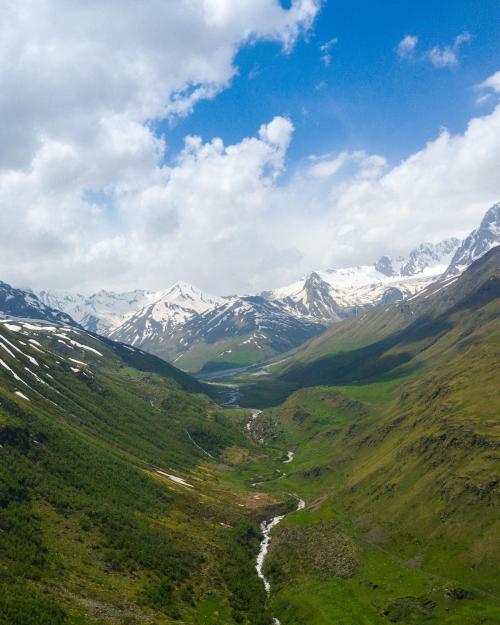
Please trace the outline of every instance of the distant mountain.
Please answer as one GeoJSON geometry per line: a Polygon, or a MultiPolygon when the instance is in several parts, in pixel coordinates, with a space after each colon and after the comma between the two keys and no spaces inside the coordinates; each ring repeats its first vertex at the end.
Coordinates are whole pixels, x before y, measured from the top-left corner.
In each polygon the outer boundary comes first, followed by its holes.
{"type": "MultiPolygon", "coordinates": [[[[437,363],[445,357],[463,357],[467,350],[479,342],[483,343],[485,354],[494,358],[495,346],[488,352],[488,337],[498,332],[498,317],[500,302],[500,247],[496,246],[473,263],[462,273],[431,284],[425,289],[404,301],[385,307],[378,307],[334,325],[321,334],[281,360],[272,368],[275,373],[269,380],[271,391],[279,396],[280,384],[286,397],[294,388],[323,385],[349,384],[354,380],[360,383],[379,377],[390,379],[406,376],[419,368],[431,349],[437,363]],[[483,337],[480,328],[487,328],[483,337]],[[469,338],[474,333],[475,339],[469,338]]],[[[263,393],[268,401],[270,394],[263,393]]]]}
{"type": "Polygon", "coordinates": [[[392,263],[393,267],[393,271],[392,275],[399,275],[403,277],[415,276],[429,269],[433,269],[433,274],[436,274],[442,264],[449,262],[454,253],[460,245],[460,239],[453,237],[436,244],[428,243],[424,243],[412,250],[407,258],[397,259],[396,263],[392,263]]]}
{"type": "Polygon", "coordinates": [[[475,230],[467,237],[456,251],[445,274],[446,277],[457,275],[464,271],[469,265],[494,247],[500,244],[500,203],[497,203],[487,211],[478,229],[475,230]]]}
{"type": "Polygon", "coordinates": [[[111,330],[109,334],[113,339],[147,348],[158,347],[170,339],[177,328],[188,322],[192,317],[200,315],[223,304],[226,300],[221,297],[207,294],[190,284],[179,282],[163,292],[158,292],[149,296],[150,302],[131,315],[121,324],[111,330]]]}
{"type": "Polygon", "coordinates": [[[381,304],[386,305],[413,295],[441,276],[460,242],[457,238],[451,238],[437,244],[425,243],[417,247],[406,257],[391,258],[383,255],[376,264],[314,272],[297,282],[264,294],[269,299],[294,314],[312,319],[328,324],[358,314],[362,311],[381,304]]]}
{"type": "Polygon", "coordinates": [[[144,306],[155,297],[156,293],[152,291],[138,290],[122,293],[118,293],[102,290],[89,296],[85,296],[77,293],[68,293],[46,290],[37,293],[38,298],[49,307],[64,311],[89,331],[95,332],[106,336],[112,329],[120,325],[131,315],[144,306]]]}
{"type": "MultiPolygon", "coordinates": [[[[232,297],[223,304],[192,317],[171,337],[170,348],[173,342],[178,355],[174,361],[177,365],[190,370],[222,368],[226,366],[238,366],[252,364],[291,349],[323,331],[325,326],[318,322],[292,314],[281,306],[261,296],[232,297]]],[[[154,352],[159,354],[158,348],[154,346],[154,352]]]]}
{"type": "Polygon", "coordinates": [[[59,310],[53,308],[43,303],[35,294],[19,289],[13,287],[5,283],[0,281],[0,316],[13,316],[28,319],[44,320],[51,322],[56,322],[71,325],[75,325],[75,321],[67,314],[59,310]]]}
{"type": "Polygon", "coordinates": [[[500,241],[500,203],[487,212],[480,226],[462,244],[457,238],[450,238],[436,244],[425,242],[414,249],[406,256],[393,257],[382,256],[375,264],[315,271],[289,285],[254,296],[238,296],[224,297],[207,294],[191,284],[180,282],[163,291],[136,290],[125,293],[102,291],[89,296],[42,291],[38,295],[43,304],[63,311],[89,330],[152,352],[190,371],[196,371],[204,367],[231,367],[256,363],[296,346],[331,325],[349,317],[358,316],[377,306],[384,306],[413,297],[443,276],[454,276],[500,241]]]}

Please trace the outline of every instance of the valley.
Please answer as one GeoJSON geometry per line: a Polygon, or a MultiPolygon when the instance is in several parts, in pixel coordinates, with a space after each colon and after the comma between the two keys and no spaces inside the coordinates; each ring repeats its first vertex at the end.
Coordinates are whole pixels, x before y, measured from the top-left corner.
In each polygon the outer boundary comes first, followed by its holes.
{"type": "Polygon", "coordinates": [[[500,612],[496,574],[498,528],[496,511],[500,440],[497,432],[499,361],[498,325],[500,282],[498,246],[460,275],[411,299],[335,325],[326,334],[268,365],[211,374],[210,384],[194,379],[144,351],[91,334],[78,327],[14,318],[0,322],[0,460],[2,464],[0,523],[8,538],[1,547],[4,585],[0,606],[6,625],[19,613],[27,624],[42,622],[94,625],[98,623],[218,623],[338,625],[404,623],[496,623],[500,612]],[[260,409],[244,409],[237,405],[253,406],[260,397],[260,409]]]}
{"type": "Polygon", "coordinates": [[[307,0],[106,0],[98,2],[3,0],[0,31],[0,625],[500,625],[500,4],[498,0],[421,2],[307,0]]]}
{"type": "Polygon", "coordinates": [[[276,592],[272,599],[273,611],[283,623],[491,623],[498,619],[499,607],[496,565],[498,558],[498,474],[500,467],[498,427],[499,378],[498,305],[500,291],[498,247],[456,282],[428,297],[425,293],[402,310],[374,311],[363,322],[348,321],[330,330],[330,343],[318,338],[277,366],[275,376],[256,379],[239,371],[230,380],[240,383],[240,403],[253,401],[260,393],[277,406],[259,413],[251,426],[254,438],[294,452],[286,477],[265,482],[265,490],[297,492],[307,501],[304,511],[285,518],[274,531],[266,566],[271,586],[276,592]],[[322,386],[311,386],[309,375],[321,381],[322,386]]]}

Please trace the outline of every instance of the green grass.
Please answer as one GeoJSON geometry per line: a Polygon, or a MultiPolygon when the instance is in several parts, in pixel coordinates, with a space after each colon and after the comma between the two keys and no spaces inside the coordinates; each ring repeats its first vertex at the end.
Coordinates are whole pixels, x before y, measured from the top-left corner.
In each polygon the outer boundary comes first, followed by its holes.
{"type": "MultiPolygon", "coordinates": [[[[133,366],[133,355],[121,358],[122,347],[81,334],[77,339],[104,355],[64,346],[51,336],[36,336],[43,351],[30,350],[37,359],[38,377],[50,372],[45,385],[33,378],[28,389],[3,367],[0,371],[0,568],[0,623],[90,625],[105,622],[163,624],[177,622],[202,623],[218,622],[269,625],[271,618],[267,610],[263,586],[255,574],[254,561],[259,541],[258,519],[271,515],[269,509],[283,501],[277,495],[254,501],[249,482],[251,470],[265,470],[266,455],[243,434],[241,411],[223,411],[207,397],[184,390],[204,388],[183,374],[170,376],[170,367],[150,356],[139,355],[138,369],[133,366]],[[156,467],[194,484],[191,490],[155,473],[156,467]],[[72,371],[70,357],[87,362],[86,373],[72,371]],[[13,394],[17,387],[30,397],[29,402],[13,394]]],[[[22,379],[27,376],[24,364],[30,364],[22,354],[2,354],[2,358],[22,379]]],[[[17,335],[0,326],[0,335],[26,352],[29,336],[17,335]]]]}
{"type": "Polygon", "coordinates": [[[464,286],[458,283],[451,307],[443,300],[428,302],[420,320],[376,311],[362,322],[347,322],[311,342],[288,361],[278,376],[261,383],[279,390],[280,380],[300,387],[281,404],[264,412],[260,419],[265,423],[268,442],[273,448],[293,449],[296,457],[286,469],[288,477],[260,486],[272,492],[285,488],[307,500],[306,510],[289,515],[275,531],[276,551],[271,550],[267,566],[273,589],[272,609],[283,624],[371,623],[492,624],[500,619],[500,590],[496,571],[499,559],[500,529],[497,516],[500,449],[498,370],[498,282],[486,276],[464,286]],[[311,552],[330,531],[344,533],[357,545],[361,567],[344,579],[329,573],[327,565],[310,568],[311,552]],[[297,528],[305,546],[287,539],[291,528],[297,528]],[[323,385],[309,386],[314,379],[323,385]]]}

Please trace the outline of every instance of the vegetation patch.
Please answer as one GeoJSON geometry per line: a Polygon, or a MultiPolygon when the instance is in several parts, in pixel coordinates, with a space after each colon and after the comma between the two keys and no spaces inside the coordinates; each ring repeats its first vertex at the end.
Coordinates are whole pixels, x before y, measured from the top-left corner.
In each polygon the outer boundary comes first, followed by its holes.
{"type": "Polygon", "coordinates": [[[415,597],[409,596],[395,599],[388,602],[381,612],[390,622],[398,623],[401,622],[406,623],[417,622],[421,622],[420,616],[429,616],[437,605],[431,600],[424,597],[415,597]]]}
{"type": "Polygon", "coordinates": [[[272,540],[269,558],[268,572],[277,585],[302,575],[318,578],[327,578],[332,576],[344,579],[351,577],[360,567],[359,553],[357,547],[351,538],[339,530],[336,525],[328,522],[324,521],[310,525],[289,527],[285,526],[278,529],[272,540]]]}

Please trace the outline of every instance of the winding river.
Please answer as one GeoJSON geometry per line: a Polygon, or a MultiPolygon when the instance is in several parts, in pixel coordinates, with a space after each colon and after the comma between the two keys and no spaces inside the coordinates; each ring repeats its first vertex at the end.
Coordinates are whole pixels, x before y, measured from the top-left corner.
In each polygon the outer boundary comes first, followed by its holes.
{"type": "MultiPolygon", "coordinates": [[[[263,535],[256,561],[256,569],[258,576],[263,582],[267,594],[270,595],[270,583],[263,571],[264,566],[268,553],[271,541],[271,531],[288,515],[278,515],[270,519],[263,521],[260,526],[263,535]]],[[[227,399],[221,404],[224,406],[238,408],[237,400],[239,396],[239,386],[235,384],[222,384],[228,388],[227,399]]],[[[249,420],[246,424],[247,431],[251,432],[253,422],[259,415],[262,411],[257,409],[253,409],[249,420]]],[[[287,459],[283,461],[283,464],[290,464],[294,459],[294,451],[287,451],[287,459]]],[[[298,501],[296,511],[304,509],[305,505],[305,501],[297,497],[298,501]]],[[[281,625],[280,620],[275,617],[273,617],[273,625],[281,625]]],[[[224,373],[211,376],[213,380],[219,377],[224,377],[224,373]]],[[[257,482],[251,485],[255,486],[260,483],[257,482]]],[[[282,473],[281,478],[286,475],[282,473]]],[[[206,381],[211,378],[209,376],[206,381]]]]}

